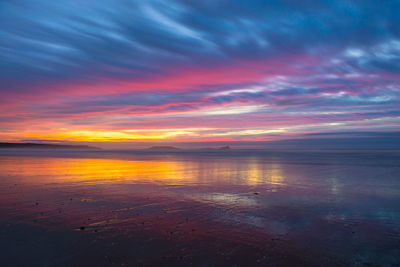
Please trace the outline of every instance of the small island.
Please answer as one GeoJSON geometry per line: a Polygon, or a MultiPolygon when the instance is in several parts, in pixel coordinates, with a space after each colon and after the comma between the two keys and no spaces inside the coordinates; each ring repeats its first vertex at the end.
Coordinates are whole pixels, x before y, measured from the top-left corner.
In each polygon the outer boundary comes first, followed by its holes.
{"type": "Polygon", "coordinates": [[[150,150],[177,150],[180,149],[173,146],[153,146],[148,149],[150,150]]]}
{"type": "Polygon", "coordinates": [[[27,143],[14,143],[0,142],[0,149],[15,149],[13,148],[21,149],[99,149],[99,148],[91,146],[83,145],[65,145],[57,144],[27,143]]]}
{"type": "Polygon", "coordinates": [[[212,151],[215,150],[213,151],[220,150],[231,150],[230,146],[228,144],[227,146],[215,147],[211,147],[201,148],[200,150],[212,151]]]}

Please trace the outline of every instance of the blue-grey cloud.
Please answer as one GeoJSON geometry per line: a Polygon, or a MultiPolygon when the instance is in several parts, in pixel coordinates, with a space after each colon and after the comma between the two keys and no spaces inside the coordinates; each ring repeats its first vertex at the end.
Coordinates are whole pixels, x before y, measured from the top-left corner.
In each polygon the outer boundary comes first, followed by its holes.
{"type": "Polygon", "coordinates": [[[252,1],[238,0],[148,0],[72,0],[68,1],[28,0],[5,0],[0,3],[0,123],[4,132],[52,129],[63,131],[73,125],[77,129],[93,128],[116,129],[140,124],[151,127],[205,127],[237,130],[244,124],[254,130],[256,136],[259,128],[301,132],[329,130],[337,128],[364,130],[372,127],[391,130],[396,129],[400,115],[400,1],[346,0],[331,1],[257,0],[252,1]]]}
{"type": "Polygon", "coordinates": [[[3,85],[10,86],[19,83],[58,79],[73,79],[93,80],[106,76],[122,79],[142,78],[158,73],[168,73],[168,67],[175,65],[207,65],[217,62],[227,62],[243,59],[270,57],[290,53],[304,53],[329,57],[350,49],[363,49],[372,55],[364,62],[352,61],[347,64],[361,69],[370,68],[382,71],[398,71],[399,50],[397,41],[400,37],[400,1],[387,1],[383,4],[378,1],[300,1],[241,1],[99,1],[83,0],[66,2],[41,0],[35,1],[6,1],[0,3],[0,76],[3,85]]]}

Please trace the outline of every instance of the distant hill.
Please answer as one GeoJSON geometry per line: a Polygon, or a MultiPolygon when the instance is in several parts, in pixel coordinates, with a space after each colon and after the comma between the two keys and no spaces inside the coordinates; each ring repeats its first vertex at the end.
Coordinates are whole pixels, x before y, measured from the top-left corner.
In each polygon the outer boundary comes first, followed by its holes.
{"type": "Polygon", "coordinates": [[[231,150],[230,146],[221,146],[223,147],[214,148],[212,147],[200,148],[200,150],[205,150],[209,151],[214,150],[231,150]]]}
{"type": "Polygon", "coordinates": [[[51,144],[31,143],[8,143],[0,142],[0,149],[3,148],[18,148],[25,149],[23,148],[30,149],[98,149],[100,148],[84,145],[67,145],[51,144]]]}
{"type": "Polygon", "coordinates": [[[153,146],[148,149],[153,150],[177,150],[180,148],[178,148],[171,146],[153,146]]]}

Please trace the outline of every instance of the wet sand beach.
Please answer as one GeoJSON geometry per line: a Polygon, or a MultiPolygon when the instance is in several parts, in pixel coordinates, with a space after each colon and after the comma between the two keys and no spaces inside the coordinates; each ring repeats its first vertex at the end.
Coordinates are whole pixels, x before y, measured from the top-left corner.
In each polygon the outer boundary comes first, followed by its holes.
{"type": "Polygon", "coordinates": [[[22,151],[2,150],[0,155],[0,261],[2,266],[156,266],[165,265],[198,266],[400,266],[400,153],[387,151],[317,152],[269,152],[253,150],[209,151],[22,151]]]}

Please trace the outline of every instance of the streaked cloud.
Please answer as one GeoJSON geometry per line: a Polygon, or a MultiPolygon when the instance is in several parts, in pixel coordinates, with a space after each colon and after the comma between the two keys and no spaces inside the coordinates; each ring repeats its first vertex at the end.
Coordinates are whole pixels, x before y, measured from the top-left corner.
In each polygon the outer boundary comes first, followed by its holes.
{"type": "Polygon", "coordinates": [[[103,1],[75,0],[64,2],[39,0],[35,1],[7,1],[0,2],[0,137],[4,140],[55,140],[88,141],[171,140],[175,141],[202,140],[267,140],[309,133],[374,130],[383,131],[398,130],[400,113],[400,2],[395,0],[382,3],[374,1],[242,1],[184,1],[176,0],[166,1],[103,1]]]}

